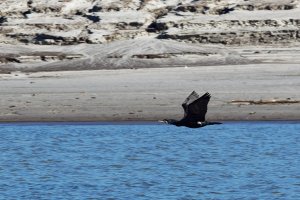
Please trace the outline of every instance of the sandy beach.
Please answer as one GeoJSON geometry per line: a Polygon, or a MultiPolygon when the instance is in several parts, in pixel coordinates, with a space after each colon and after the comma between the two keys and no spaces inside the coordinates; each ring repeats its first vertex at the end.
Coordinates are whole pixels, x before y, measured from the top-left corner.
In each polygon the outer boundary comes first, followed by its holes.
{"type": "Polygon", "coordinates": [[[107,70],[24,73],[17,72],[9,74],[0,74],[1,89],[0,121],[80,121],[104,121],[157,120],[167,118],[179,119],[184,115],[180,104],[193,89],[199,93],[210,92],[212,96],[207,115],[207,120],[300,120],[300,102],[296,103],[300,98],[300,69],[298,64],[252,64],[248,65],[187,67],[167,68],[107,70]],[[251,101],[267,101],[267,103],[258,103],[244,102],[251,101]]]}

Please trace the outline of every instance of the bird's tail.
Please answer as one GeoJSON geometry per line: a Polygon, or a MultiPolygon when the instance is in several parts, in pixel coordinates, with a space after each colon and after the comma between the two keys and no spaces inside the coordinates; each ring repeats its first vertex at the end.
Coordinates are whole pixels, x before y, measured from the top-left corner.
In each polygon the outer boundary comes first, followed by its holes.
{"type": "Polygon", "coordinates": [[[208,125],[218,125],[223,123],[220,122],[208,122],[207,126],[208,125]]]}

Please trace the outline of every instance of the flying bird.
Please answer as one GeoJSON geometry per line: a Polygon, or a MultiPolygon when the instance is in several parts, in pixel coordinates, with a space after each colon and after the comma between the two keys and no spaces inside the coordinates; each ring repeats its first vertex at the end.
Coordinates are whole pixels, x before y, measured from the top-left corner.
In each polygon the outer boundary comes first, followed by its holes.
{"type": "Polygon", "coordinates": [[[177,126],[183,126],[191,128],[198,128],[203,127],[208,125],[223,124],[219,122],[209,122],[205,120],[205,116],[207,112],[207,106],[211,96],[207,91],[204,95],[203,94],[200,98],[199,96],[194,90],[186,99],[182,104],[182,106],[184,110],[184,117],[180,120],[169,119],[165,119],[161,121],[158,122],[161,122],[177,126]]]}

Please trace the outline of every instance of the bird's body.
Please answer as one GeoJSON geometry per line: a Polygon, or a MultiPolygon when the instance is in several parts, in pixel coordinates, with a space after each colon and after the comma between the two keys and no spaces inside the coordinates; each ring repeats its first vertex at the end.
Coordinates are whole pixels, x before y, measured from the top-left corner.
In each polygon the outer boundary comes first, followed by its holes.
{"type": "Polygon", "coordinates": [[[199,128],[209,125],[223,124],[219,122],[207,122],[209,121],[200,122],[194,123],[196,122],[182,122],[181,120],[179,121],[173,120],[169,121],[171,120],[166,120],[167,122],[167,124],[169,124],[177,126],[184,126],[190,128],[199,128]]]}
{"type": "Polygon", "coordinates": [[[191,128],[200,128],[209,125],[222,124],[219,122],[209,122],[205,120],[205,116],[207,111],[207,106],[211,96],[210,95],[209,93],[206,93],[200,97],[199,96],[194,90],[186,99],[183,103],[182,106],[185,112],[184,116],[181,120],[167,119],[163,120],[162,122],[169,124],[171,124],[177,126],[183,126],[191,128]]]}

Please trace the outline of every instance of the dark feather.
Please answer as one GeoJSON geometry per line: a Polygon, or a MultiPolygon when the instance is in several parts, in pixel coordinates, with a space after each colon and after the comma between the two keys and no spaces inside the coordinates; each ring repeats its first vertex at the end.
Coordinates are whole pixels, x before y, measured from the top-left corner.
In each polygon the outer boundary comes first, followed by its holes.
{"type": "Polygon", "coordinates": [[[209,93],[206,93],[199,98],[199,96],[194,90],[187,98],[183,103],[182,105],[184,109],[185,113],[184,118],[180,121],[184,122],[185,121],[192,122],[196,122],[200,121],[201,122],[205,121],[205,116],[207,112],[207,106],[211,96],[210,95],[209,93]]]}
{"type": "Polygon", "coordinates": [[[194,90],[185,100],[182,104],[182,106],[185,112],[185,116],[186,114],[188,105],[189,105],[200,97],[199,96],[194,90]]]}

